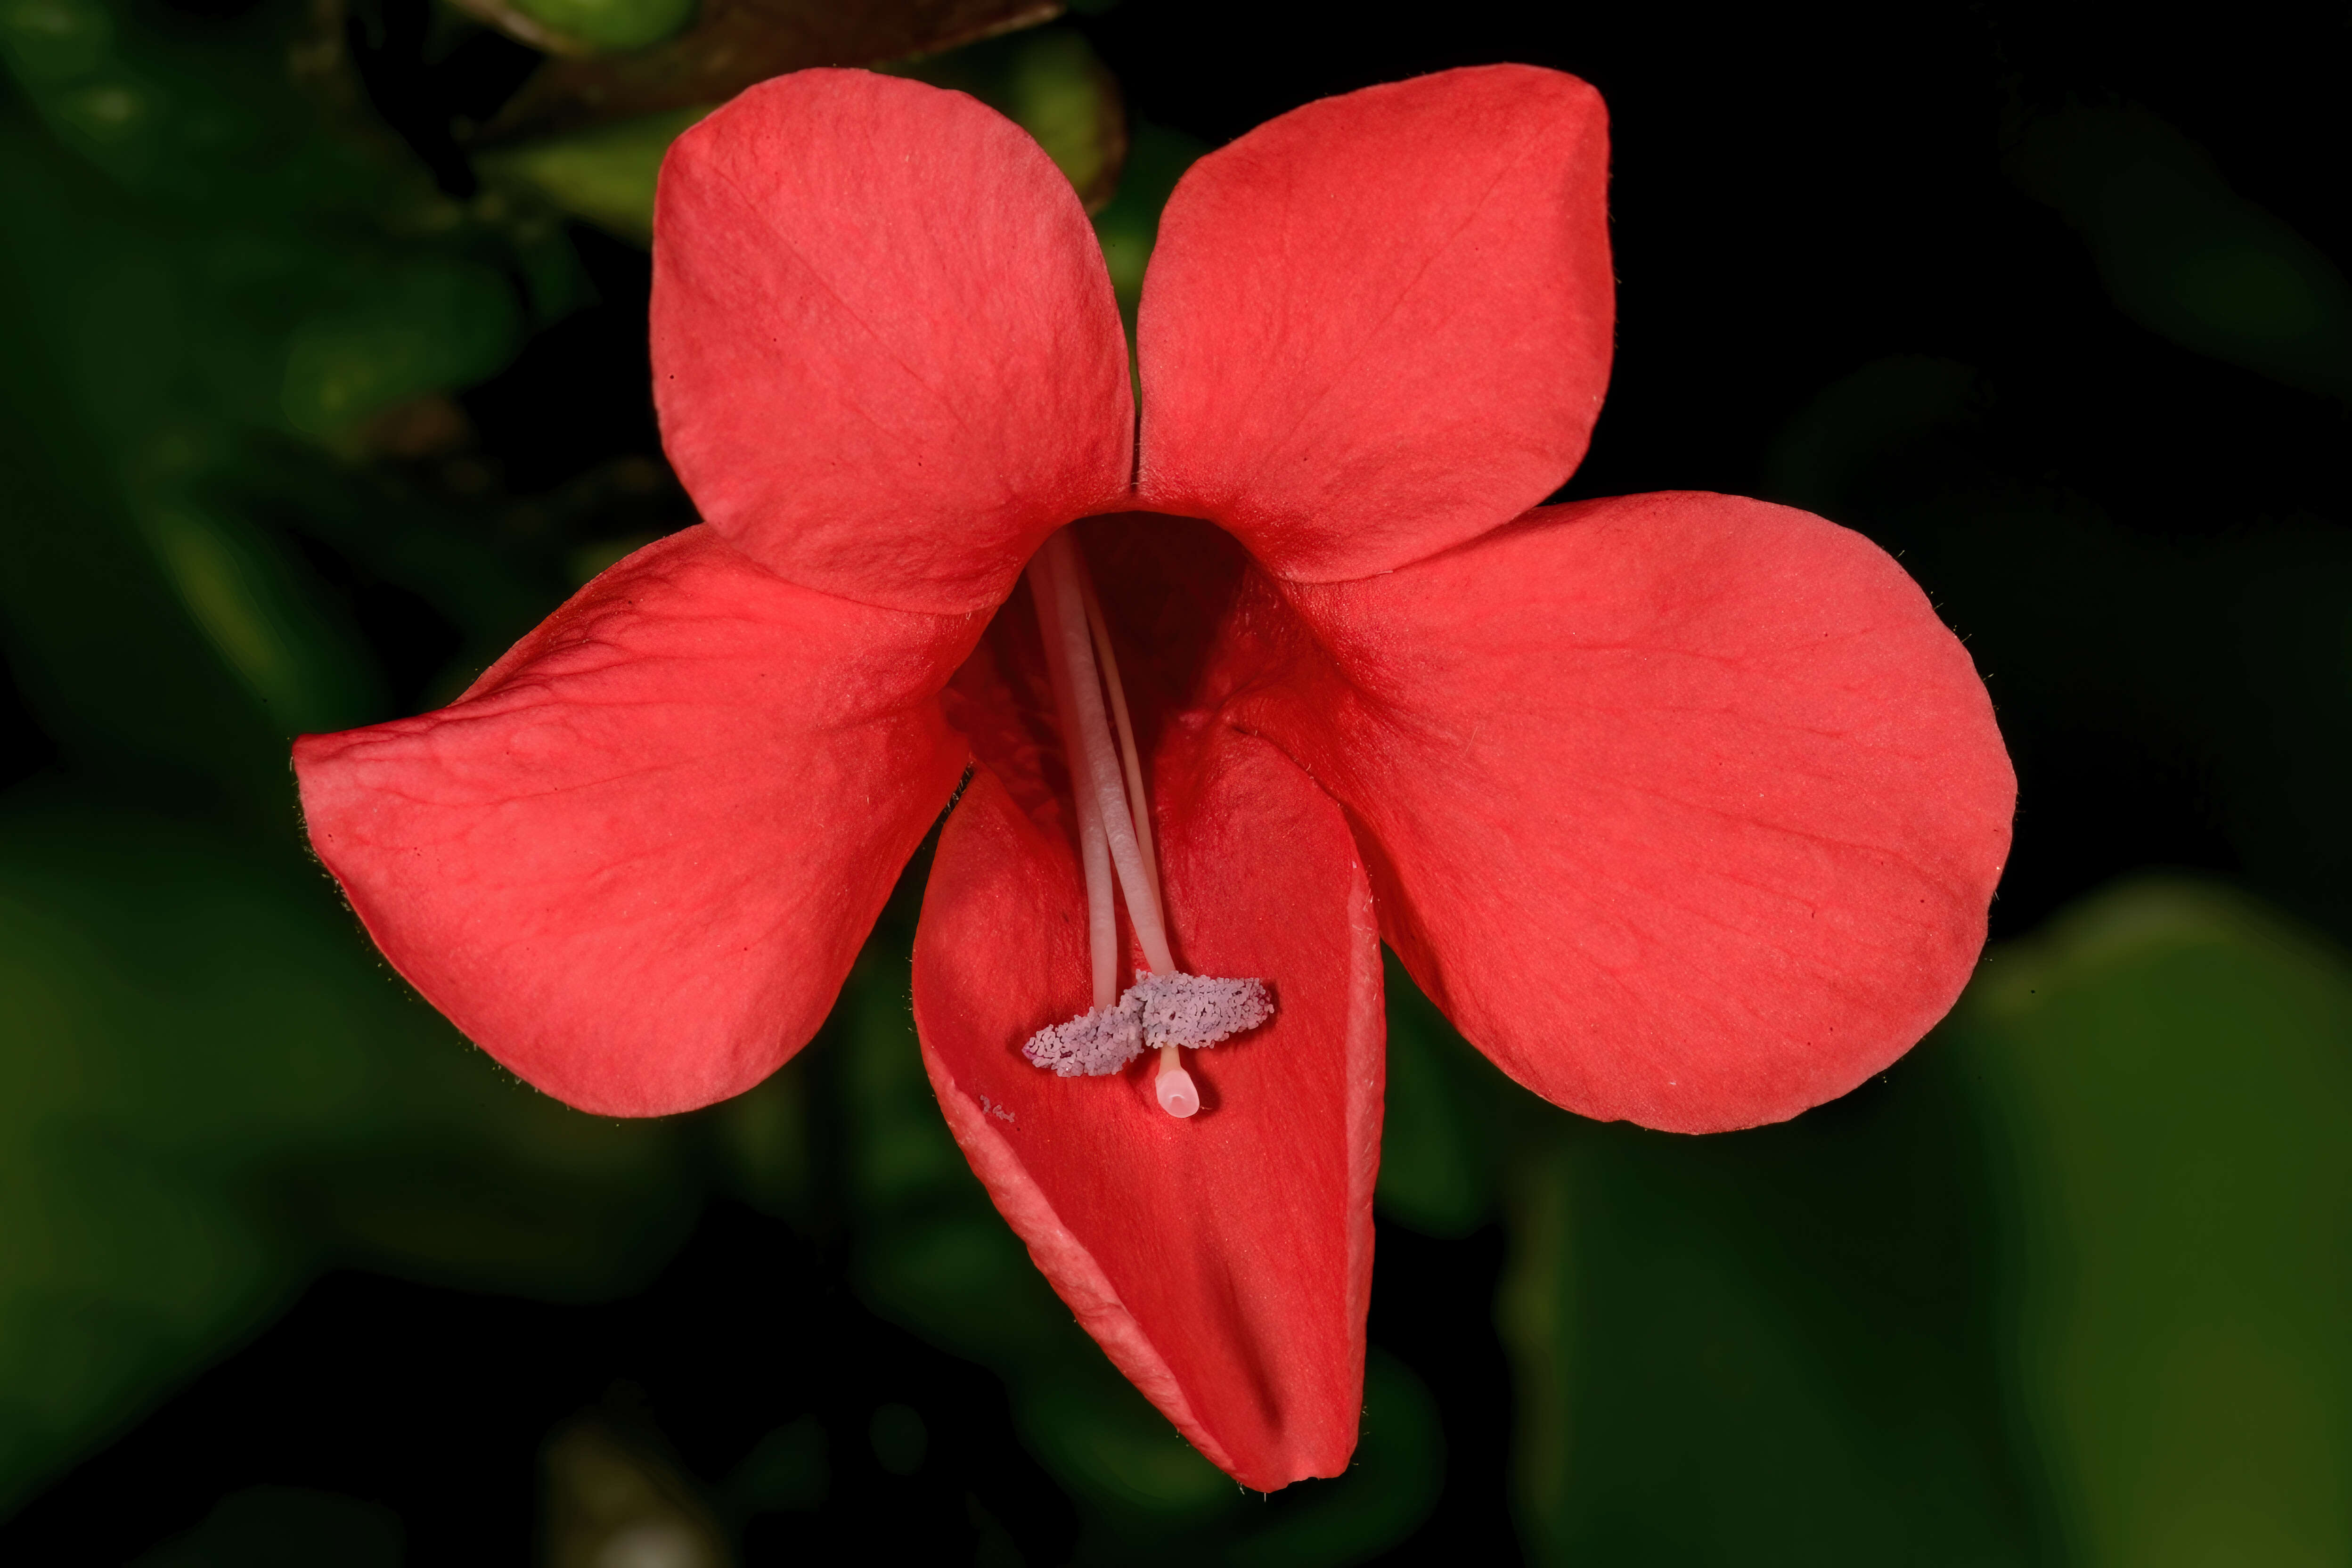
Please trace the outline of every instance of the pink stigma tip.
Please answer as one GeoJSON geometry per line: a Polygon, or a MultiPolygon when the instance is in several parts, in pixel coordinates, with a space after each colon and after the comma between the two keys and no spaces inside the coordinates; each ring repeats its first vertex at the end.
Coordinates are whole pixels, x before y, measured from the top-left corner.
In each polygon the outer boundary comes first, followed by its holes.
{"type": "Polygon", "coordinates": [[[1189,1072],[1181,1067],[1162,1070],[1158,1074],[1155,1087],[1159,1103],[1169,1115],[1181,1119],[1192,1117],[1200,1108],[1200,1100],[1197,1089],[1189,1072]]]}

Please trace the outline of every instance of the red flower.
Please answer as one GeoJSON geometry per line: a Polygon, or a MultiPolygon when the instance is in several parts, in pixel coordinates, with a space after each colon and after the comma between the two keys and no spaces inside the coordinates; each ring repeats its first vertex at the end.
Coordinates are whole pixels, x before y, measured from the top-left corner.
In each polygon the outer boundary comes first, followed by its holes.
{"type": "Polygon", "coordinates": [[[927,1066],[959,1142],[1040,1266],[1114,1360],[1209,1458],[1253,1488],[1339,1472],[1357,1430],[1382,1081],[1381,939],[1472,1041],[1537,1093],[1580,1113],[1695,1132],[1786,1119],[1885,1068],[1945,1013],[1972,968],[2008,841],[2014,783],[1982,685],[1916,585],[1862,537],[1790,509],[1706,494],[1663,494],[1533,510],[1576,466],[1602,395],[1612,334],[1601,102],[1573,78],[1506,66],[1445,73],[1307,105],[1202,161],[1169,203],[1140,310],[1140,434],[1106,268],[1072,192],[1034,142],[970,99],[887,77],[814,70],[755,88],[679,141],[664,169],[656,223],[652,353],[667,448],[707,520],[607,571],[441,712],[297,745],[311,838],[388,958],[471,1037],[548,1093],[602,1114],[674,1112],[739,1092],[777,1068],[819,1026],[898,872],[971,763],[931,870],[915,951],[914,1003],[927,1066]],[[1155,1069],[1063,1079],[1024,1059],[1023,1043],[1088,1005],[1088,909],[1077,844],[1103,767],[1066,765],[1057,708],[1024,569],[1073,520],[1129,702],[1171,942],[1188,969],[1271,983],[1273,1020],[1192,1061],[1203,1113],[1180,1121],[1154,1104],[1155,1069]]]}

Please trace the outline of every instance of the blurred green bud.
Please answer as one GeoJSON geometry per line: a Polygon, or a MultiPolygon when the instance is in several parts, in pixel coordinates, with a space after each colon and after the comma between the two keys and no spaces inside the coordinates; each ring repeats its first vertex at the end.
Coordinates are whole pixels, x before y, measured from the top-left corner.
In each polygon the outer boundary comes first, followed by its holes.
{"type": "Polygon", "coordinates": [[[577,132],[486,152],[477,161],[484,179],[498,184],[520,187],[555,207],[639,245],[650,245],[655,190],[661,163],[675,138],[709,113],[711,106],[700,106],[620,121],[577,132]]]}
{"type": "Polygon", "coordinates": [[[558,55],[600,54],[641,48],[664,40],[685,29],[694,17],[697,0],[459,0],[464,8],[522,41],[558,55]]]}
{"type": "Polygon", "coordinates": [[[1114,79],[1080,33],[1051,28],[1015,33],[885,68],[936,86],[966,92],[1020,124],[1040,144],[1074,185],[1089,212],[1101,210],[1117,189],[1127,150],[1125,111],[1114,79]]]}
{"type": "Polygon", "coordinates": [[[1095,215],[1094,223],[1122,314],[1132,335],[1145,270],[1156,240],[1160,214],[1181,174],[1209,149],[1206,144],[1181,132],[1139,121],[1136,126],[1114,197],[1095,215]]]}
{"type": "Polygon", "coordinates": [[[571,1423],[553,1435],[543,1454],[546,1512],[540,1531],[549,1568],[610,1568],[618,1564],[658,1565],[662,1568],[723,1568],[730,1560],[723,1532],[691,1481],[664,1457],[598,1415],[589,1415],[571,1423]]]}
{"type": "Polygon", "coordinates": [[[504,278],[485,266],[439,258],[422,258],[363,280],[364,294],[347,304],[313,314],[297,327],[289,344],[281,387],[281,411],[286,423],[300,433],[319,437],[335,434],[363,416],[424,394],[465,386],[498,372],[520,347],[522,322],[515,292],[504,278]]]}

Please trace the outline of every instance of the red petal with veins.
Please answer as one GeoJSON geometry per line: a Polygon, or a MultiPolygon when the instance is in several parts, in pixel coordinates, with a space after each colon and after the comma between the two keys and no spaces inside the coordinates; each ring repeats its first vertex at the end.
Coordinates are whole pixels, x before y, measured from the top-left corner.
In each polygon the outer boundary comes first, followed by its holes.
{"type": "Polygon", "coordinates": [[[1019,1052],[1032,1033],[1090,1005],[1084,893],[1063,807],[1024,813],[995,773],[983,766],[946,826],[926,896],[914,955],[914,1006],[928,1068],[955,1137],[1036,1263],[1114,1362],[1213,1463],[1257,1490],[1343,1471],[1354,1446],[1360,1402],[1382,1076],[1382,1000],[1377,935],[1364,875],[1340,812],[1296,767],[1262,742],[1214,727],[1171,742],[1155,761],[1153,794],[1178,963],[1189,971],[1270,980],[1279,1008],[1271,1024],[1213,1048],[1184,1053],[1204,1108],[1181,1122],[1157,1107],[1150,1053],[1121,1075],[1062,1079],[1031,1066],[1019,1052]]]}
{"type": "Polygon", "coordinates": [[[387,959],[467,1035],[523,1079],[579,1109],[617,1116],[667,1113],[703,1105],[750,1088],[804,1044],[824,1018],[896,877],[954,786],[969,751],[943,723],[935,694],[973,639],[974,622],[871,608],[789,585],[698,526],[640,551],[593,581],[445,710],[296,744],[295,761],[310,839],[387,959]]]}
{"type": "Polygon", "coordinates": [[[1896,563],[1860,535],[1781,506],[1713,495],[1664,493],[1546,509],[1479,542],[1383,577],[1284,592],[1332,661],[1275,697],[1242,698],[1236,716],[1282,743],[1347,804],[1370,861],[1385,934],[1422,984],[1470,1039],[1523,1084],[1579,1113],[1694,1133],[1777,1121],[1844,1093],[1904,1054],[1948,1009],[1972,972],[2009,842],[2015,784],[1987,694],[1966,652],[1896,563]]]}
{"type": "Polygon", "coordinates": [[[787,580],[874,604],[948,613],[992,608],[1049,531],[1123,495],[1129,478],[1133,416],[1124,340],[1102,254],[1074,190],[1035,142],[1013,123],[965,95],[861,71],[808,70],[756,86],[679,137],[664,161],[656,208],[651,338],[656,395],[667,451],[709,524],[787,580]]]}
{"type": "Polygon", "coordinates": [[[1167,205],[1142,293],[1139,335],[1144,413],[1139,485],[1145,507],[1218,521],[1278,575],[1328,581],[1387,570],[1475,537],[1517,516],[1558,488],[1580,459],[1608,379],[1614,308],[1605,207],[1607,128],[1600,95],[1577,79],[1531,67],[1501,66],[1443,72],[1306,105],[1199,161],[1167,205]]]}

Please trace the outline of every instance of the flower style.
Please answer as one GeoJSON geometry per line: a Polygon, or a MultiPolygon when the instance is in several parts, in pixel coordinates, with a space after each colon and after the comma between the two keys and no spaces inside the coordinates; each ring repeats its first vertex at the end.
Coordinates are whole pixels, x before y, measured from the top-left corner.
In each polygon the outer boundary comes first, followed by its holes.
{"type": "MultiPolygon", "coordinates": [[[[971,770],[937,846],[915,944],[914,1003],[924,1062],[958,1142],[1039,1266],[1114,1361],[1213,1462],[1260,1489],[1343,1468],[1357,1433],[1383,1079],[1382,940],[1467,1037],[1523,1085],[1571,1111],[1695,1133],[1784,1120],[1886,1068],[1947,1011],[1972,968],[2008,843],[2015,782],[1968,655],[1893,560],[1856,534],[1781,506],[1690,492],[1540,507],[1580,460],[1606,383],[1612,328],[1602,104],[1583,82],[1543,69],[1455,70],[1307,105],[1201,160],[1169,202],[1139,309],[1140,424],[1106,268],[1072,190],[1021,131],[964,96],[861,72],[808,71],[754,88],[677,142],[659,185],[651,329],[665,445],[705,520],[609,569],[440,712],[297,743],[311,841],[389,960],[481,1047],[547,1093],[604,1115],[677,1112],[751,1087],[816,1031],[898,873],[971,770]],[[1057,1077],[1022,1055],[1036,1033],[1086,1011],[1107,882],[1087,879],[1090,765],[1056,697],[1031,562],[1060,551],[1096,585],[1095,639],[1116,658],[1133,742],[1122,754],[1174,961],[1197,973],[1265,979],[1272,1019],[1190,1059],[1201,1114],[1164,1115],[1151,1058],[1108,1076],[1057,1077]]],[[[1130,888],[1122,967],[1144,971],[1130,888]]]]}

